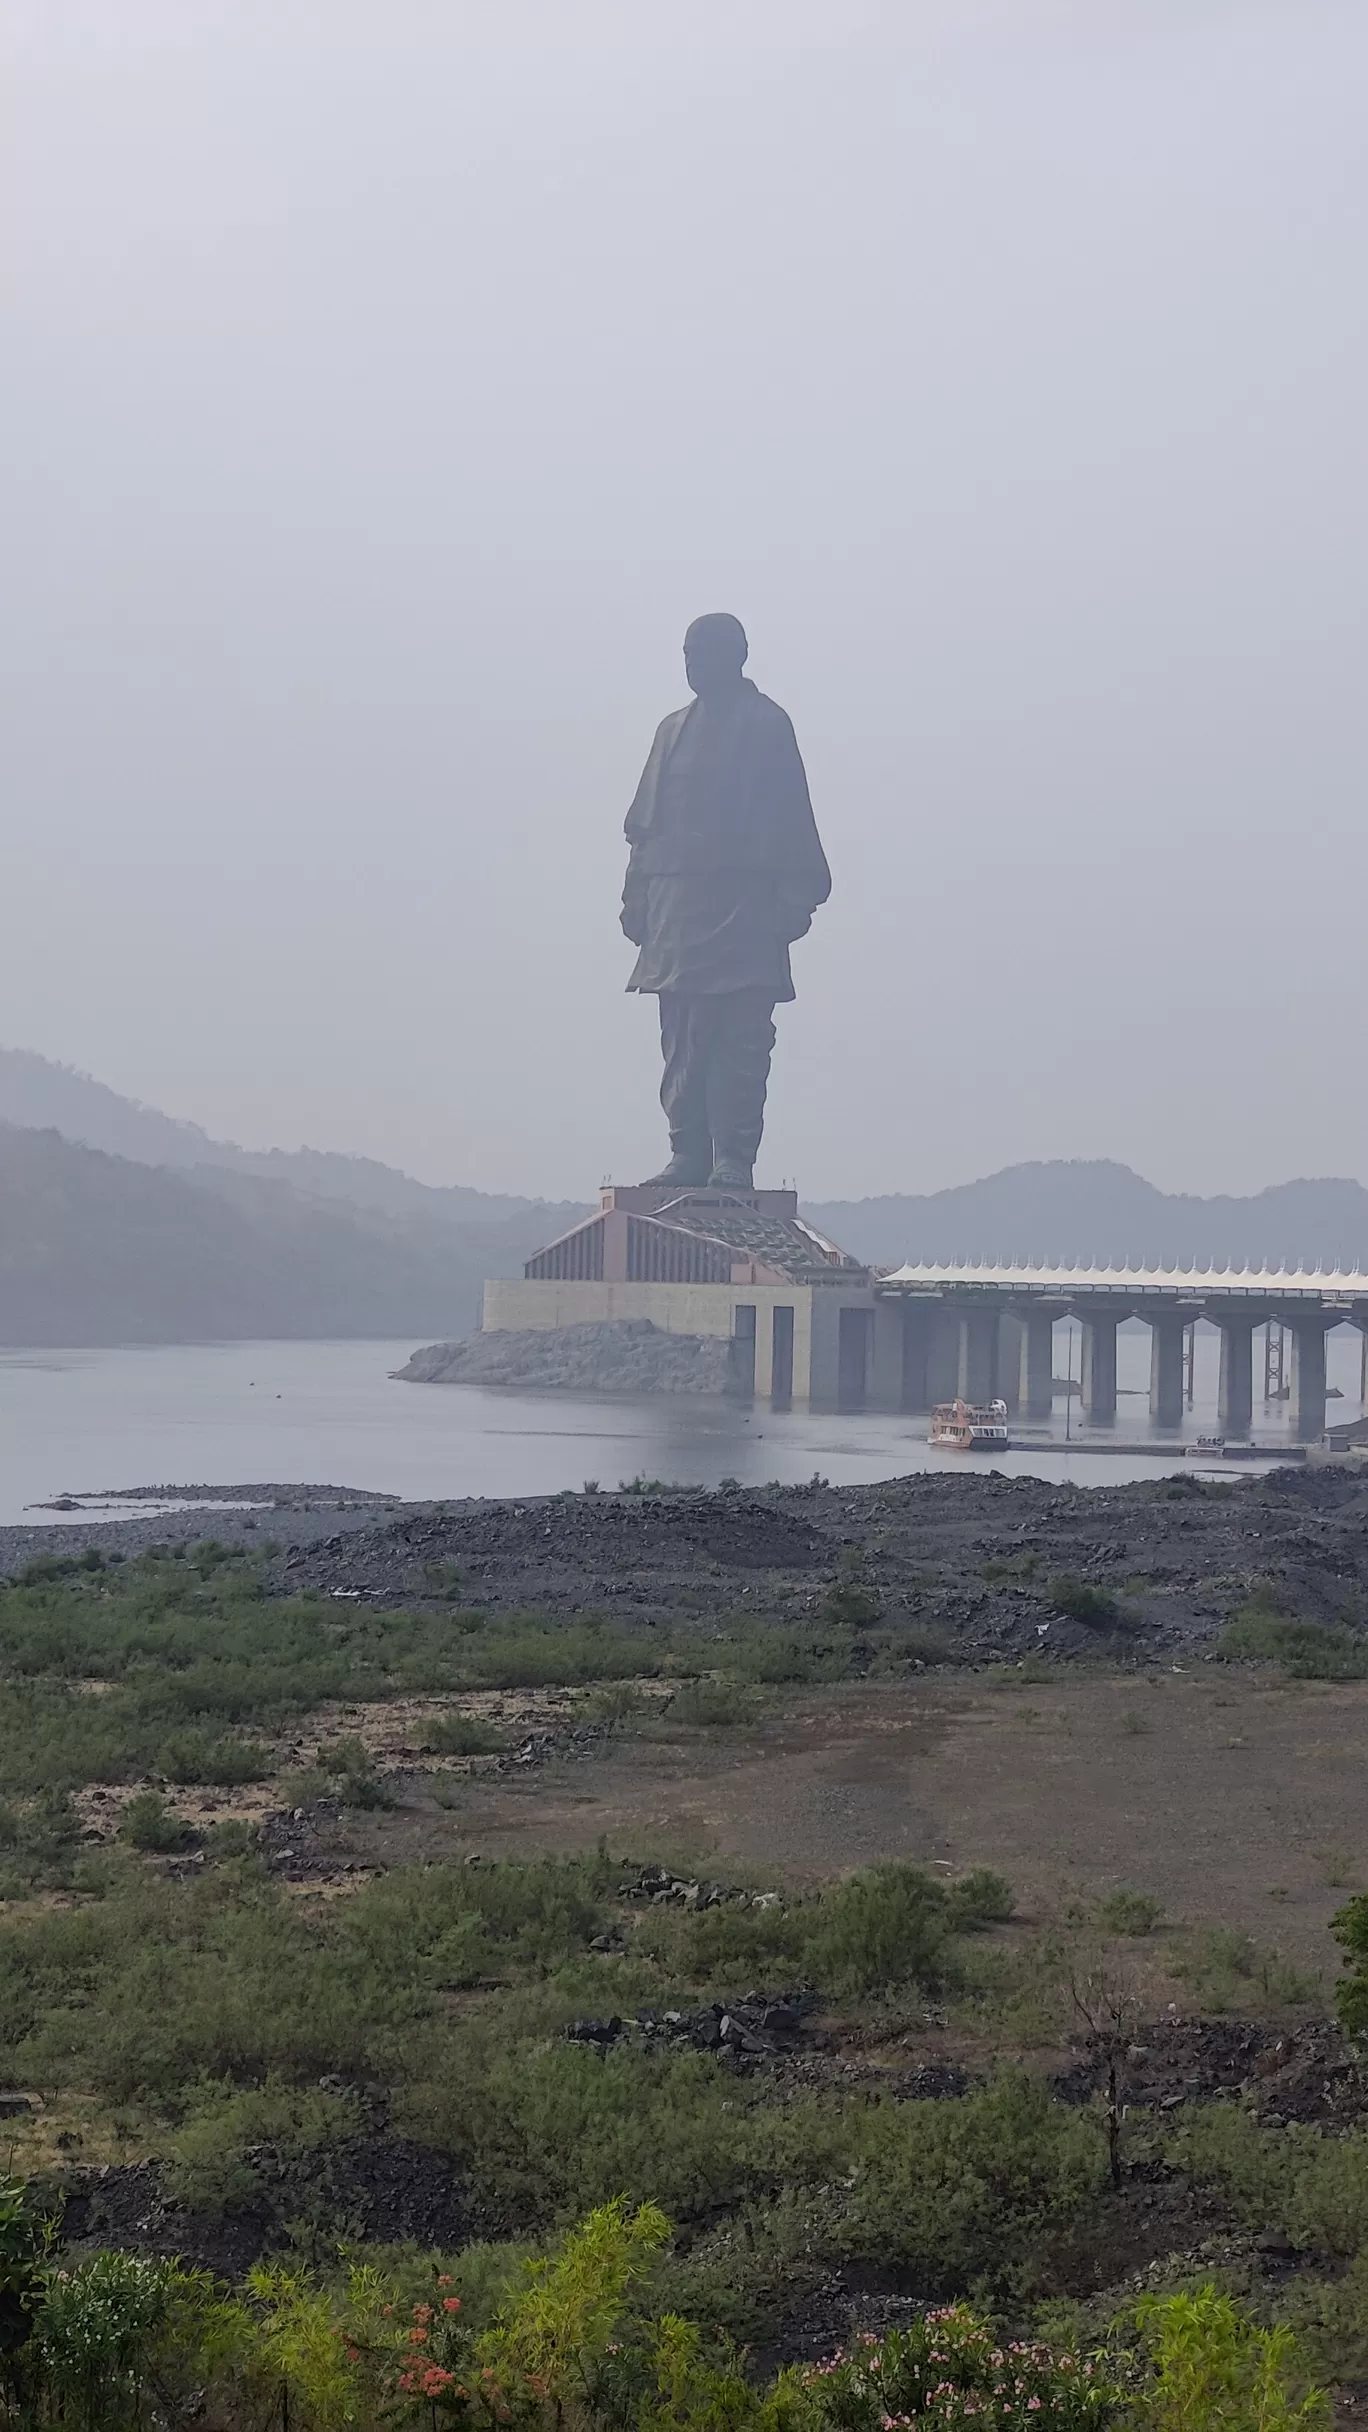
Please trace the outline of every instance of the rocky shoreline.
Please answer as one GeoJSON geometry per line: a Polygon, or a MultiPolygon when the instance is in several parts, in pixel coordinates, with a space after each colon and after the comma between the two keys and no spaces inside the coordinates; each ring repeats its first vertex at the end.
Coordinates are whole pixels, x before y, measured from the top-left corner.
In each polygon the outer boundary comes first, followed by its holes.
{"type": "Polygon", "coordinates": [[[1182,1476],[1092,1489],[1013,1477],[923,1474],[865,1487],[641,1488],[420,1505],[339,1487],[184,1488],[185,1509],[76,1526],[0,1530],[0,1576],[94,1545],[106,1558],[209,1535],[261,1555],[268,1594],[311,1592],[379,1606],[443,1603],[492,1615],[533,1614],[557,1624],[598,1616],[622,1627],[756,1623],[842,1631],[857,1650],[863,1636],[916,1633],[923,1661],[959,1663],[1098,1657],[1135,1666],[1208,1653],[1256,1585],[1269,1608],[1335,1634],[1352,1650],[1368,1603],[1368,1485],[1350,1471],[1284,1469],[1266,1477],[1209,1484],[1182,1476]]]}

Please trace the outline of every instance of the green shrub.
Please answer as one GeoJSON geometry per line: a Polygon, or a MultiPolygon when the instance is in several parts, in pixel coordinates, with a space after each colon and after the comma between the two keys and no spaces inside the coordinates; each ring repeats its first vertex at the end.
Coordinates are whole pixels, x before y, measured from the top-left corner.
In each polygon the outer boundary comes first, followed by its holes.
{"type": "Polygon", "coordinates": [[[186,1848],[192,1837],[189,1827],[169,1806],[160,1791],[148,1790],[134,1795],[125,1805],[119,1824],[120,1837],[133,1848],[146,1853],[168,1853],[186,1848]]]}
{"type": "Polygon", "coordinates": [[[914,1866],[891,1861],[851,1876],[823,1892],[805,1937],[805,1957],[816,1983],[839,1998],[895,1991],[914,1984],[932,1990],[945,1979],[948,1956],[948,1899],[943,1887],[914,1866]]]}
{"type": "Polygon", "coordinates": [[[1088,1628],[1103,1629],[1115,1626],[1121,1617],[1117,1599],[1110,1591],[1096,1586],[1073,1574],[1059,1574],[1048,1580],[1046,1592],[1049,1602],[1058,1613],[1088,1628]]]}
{"type": "Polygon", "coordinates": [[[1368,1635],[1317,1623],[1287,1619],[1260,1602],[1246,1605],[1222,1631],[1217,1642],[1217,1654],[1225,1659],[1277,1663],[1293,1678],[1345,1680],[1368,1677],[1368,1635]]]}
{"type": "Polygon", "coordinates": [[[187,2273],[172,2261],[106,2250],[68,2268],[49,2270],[34,2316],[32,2343],[44,2393],[53,2405],[52,2419],[82,2432],[132,2432],[145,2421],[144,2404],[156,2389],[161,2352],[176,2336],[193,2351],[192,2315],[210,2302],[208,2279],[187,2273]]]}
{"type": "Polygon", "coordinates": [[[170,2145],[168,2181],[178,2199],[198,2211],[218,2217],[246,2207],[260,2192],[263,2177],[255,2149],[269,2148],[273,2164],[281,2157],[305,2155],[355,2135],[362,2119],[357,2097],[316,2087],[296,2088],[273,2074],[259,2087],[242,2088],[206,2082],[190,2090],[185,2115],[170,2145]]]}
{"type": "Polygon", "coordinates": [[[471,1756],[502,1753],[509,1745],[507,1734],[481,1718],[457,1713],[437,1717],[424,1724],[419,1745],[424,1752],[460,1756],[471,1756]]]}
{"type": "Polygon", "coordinates": [[[238,1786],[269,1778],[275,1767],[271,1754],[266,1748],[244,1741],[213,1735],[206,1731],[187,1731],[167,1742],[161,1751],[156,1769],[173,1783],[218,1786],[238,1786]]]}
{"type": "Polygon", "coordinates": [[[670,1698],[665,1717],[669,1724],[693,1728],[740,1727],[754,1720],[757,1710],[755,1694],[733,1680],[701,1678],[685,1684],[670,1698]]]}
{"type": "Polygon", "coordinates": [[[392,1786],[374,1770],[370,1755],[360,1737],[350,1736],[322,1749],[317,1758],[318,1769],[333,1780],[336,1795],[346,1805],[369,1810],[385,1810],[395,1807],[396,1799],[392,1786]]]}
{"type": "Polygon", "coordinates": [[[1143,1938],[1151,1934],[1159,1923],[1163,1913],[1163,1903],[1152,1894],[1122,1887],[1099,1902],[1098,1921],[1108,1934],[1133,1938],[1143,1938]]]}
{"type": "Polygon", "coordinates": [[[1299,2432],[1330,2424],[1329,2397],[1307,2382],[1293,2334],[1284,2327],[1267,2329],[1252,2321],[1230,2295],[1209,2285],[1192,2291],[1140,2298],[1131,2314],[1147,2369],[1139,2400],[1139,2413],[1149,2432],[1299,2432]]]}
{"type": "Polygon", "coordinates": [[[829,1588],[818,1609],[820,1619],[833,1624],[857,1627],[878,1621],[882,1608],[880,1598],[876,1592],[854,1579],[845,1579],[835,1583],[829,1588]]]}
{"type": "Polygon", "coordinates": [[[974,1932],[1010,1920],[1015,1908],[1015,1897],[1011,1887],[1001,1875],[990,1869],[979,1867],[952,1881],[946,1888],[946,1922],[952,1932],[974,1932]]]}
{"type": "Polygon", "coordinates": [[[1018,2340],[1005,2350],[993,2326],[962,2304],[926,2312],[906,2328],[862,2340],[853,2352],[802,2373],[799,2384],[812,2405],[812,2423],[839,2432],[880,2432],[880,2427],[921,2423],[931,2432],[972,2423],[976,2432],[1012,2432],[1034,2416],[1063,2432],[1095,2432],[1117,2412],[1123,2395],[1119,2385],[1087,2359],[1018,2340]]]}
{"type": "Polygon", "coordinates": [[[248,1856],[257,1847],[258,1835],[256,1827],[243,1819],[229,1817],[219,1819],[205,1828],[201,1837],[201,1844],[207,1857],[217,1862],[231,1861],[248,1856]]]}
{"type": "Polygon", "coordinates": [[[1368,1894],[1359,1894],[1339,1910],[1331,1920],[1331,1931],[1344,1955],[1344,1966],[1348,1972],[1336,1987],[1335,2000],[1340,2022],[1346,2033],[1356,2037],[1368,2036],[1368,1894]]]}
{"type": "Polygon", "coordinates": [[[1085,2216],[1097,2199],[1107,2169],[1103,2146],[1087,2118],[1053,2103],[1042,2085],[1012,2072],[984,2091],[955,2101],[884,2102],[867,2106],[858,2123],[858,2173],[849,2200],[843,2242],[856,2254],[906,2269],[920,2289],[952,2293],[979,2278],[1009,2288],[1046,2239],[1085,2216]]]}

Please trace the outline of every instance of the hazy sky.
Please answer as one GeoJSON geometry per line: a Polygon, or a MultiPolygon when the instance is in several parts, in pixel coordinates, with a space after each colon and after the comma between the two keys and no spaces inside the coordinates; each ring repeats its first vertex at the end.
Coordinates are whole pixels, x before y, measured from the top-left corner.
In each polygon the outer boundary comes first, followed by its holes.
{"type": "Polygon", "coordinates": [[[1368,9],[1362,0],[154,0],[9,0],[4,112],[3,683],[6,763],[0,1042],[36,1048],[244,1143],[354,1147],[436,1179],[576,1195],[663,1153],[653,1003],[622,994],[633,955],[617,928],[624,814],[657,719],[685,697],[678,641],[692,614],[725,606],[748,624],[752,675],[794,715],[834,876],[781,1020],[762,1179],[794,1174],[811,1196],[936,1187],[1024,1156],[1114,1154],[1170,1187],[1243,1189],[1298,1172],[1368,1175],[1368,313],[1368,9]]]}

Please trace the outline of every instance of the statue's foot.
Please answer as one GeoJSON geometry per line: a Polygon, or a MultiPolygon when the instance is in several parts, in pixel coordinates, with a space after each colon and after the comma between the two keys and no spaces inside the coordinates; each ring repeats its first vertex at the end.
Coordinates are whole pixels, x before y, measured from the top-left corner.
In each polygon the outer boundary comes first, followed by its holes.
{"type": "Polygon", "coordinates": [[[718,1158],[708,1179],[710,1186],[750,1191],[753,1187],[753,1167],[740,1158],[723,1156],[718,1158]]]}
{"type": "Polygon", "coordinates": [[[672,1186],[689,1187],[704,1187],[709,1180],[708,1159],[676,1152],[661,1172],[648,1178],[642,1187],[672,1186]]]}

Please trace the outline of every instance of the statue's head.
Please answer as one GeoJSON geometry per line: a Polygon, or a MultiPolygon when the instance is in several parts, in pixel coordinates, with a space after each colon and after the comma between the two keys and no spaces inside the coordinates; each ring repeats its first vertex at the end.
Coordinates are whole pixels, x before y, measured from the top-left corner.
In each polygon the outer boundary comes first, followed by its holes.
{"type": "Polygon", "coordinates": [[[695,619],[688,628],[684,640],[684,656],[687,681],[695,694],[701,696],[736,687],[748,655],[747,637],[739,619],[727,613],[710,613],[695,619]]]}

